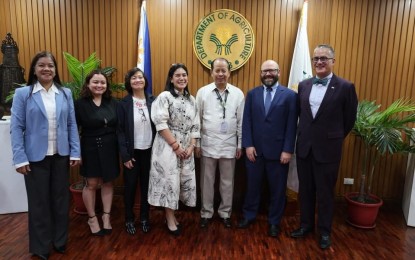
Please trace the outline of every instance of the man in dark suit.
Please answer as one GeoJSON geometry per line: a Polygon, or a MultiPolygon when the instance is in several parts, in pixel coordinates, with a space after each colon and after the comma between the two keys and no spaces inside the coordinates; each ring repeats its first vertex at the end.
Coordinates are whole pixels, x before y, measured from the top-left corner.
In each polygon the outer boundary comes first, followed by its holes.
{"type": "Polygon", "coordinates": [[[245,104],[242,127],[242,145],[246,150],[247,189],[243,209],[243,218],[238,225],[239,228],[246,228],[255,220],[257,213],[260,201],[262,179],[265,174],[268,181],[270,200],[268,219],[269,225],[268,234],[273,237],[277,237],[280,232],[279,226],[284,210],[286,198],[285,196],[289,162],[294,151],[298,115],[297,110],[297,94],[293,91],[285,87],[278,84],[280,72],[278,64],[272,60],[266,60],[261,67],[261,80],[263,85],[257,87],[248,92],[245,104]]]}
{"type": "Polygon", "coordinates": [[[314,230],[315,220],[315,209],[317,201],[318,220],[317,225],[320,235],[319,245],[323,249],[329,248],[331,244],[330,238],[333,213],[334,191],[341,159],[343,140],[351,130],[355,122],[358,102],[354,84],[336,76],[332,71],[335,61],[335,54],[333,48],[328,45],[318,45],[314,50],[312,61],[317,76],[303,81],[299,85],[298,93],[300,105],[297,144],[296,148],[299,185],[301,220],[300,227],[292,232],[291,236],[295,238],[303,237],[314,230]]]}

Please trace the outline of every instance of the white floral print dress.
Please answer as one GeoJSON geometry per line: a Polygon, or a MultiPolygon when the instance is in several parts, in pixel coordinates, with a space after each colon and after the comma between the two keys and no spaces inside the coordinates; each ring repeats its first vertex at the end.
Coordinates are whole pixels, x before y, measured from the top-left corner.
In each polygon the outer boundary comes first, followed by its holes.
{"type": "MultiPolygon", "coordinates": [[[[196,206],[196,183],[194,157],[193,155],[187,159],[182,160],[178,158],[172,148],[158,132],[153,143],[149,185],[148,198],[149,204],[174,209],[178,209],[178,204],[179,200],[188,206],[196,206]]],[[[182,94],[175,98],[169,91],[163,91],[152,104],[151,117],[156,127],[157,132],[168,128],[172,133],[179,144],[185,149],[189,147],[191,138],[200,138],[200,122],[195,100],[194,96],[184,97],[182,94]]]]}

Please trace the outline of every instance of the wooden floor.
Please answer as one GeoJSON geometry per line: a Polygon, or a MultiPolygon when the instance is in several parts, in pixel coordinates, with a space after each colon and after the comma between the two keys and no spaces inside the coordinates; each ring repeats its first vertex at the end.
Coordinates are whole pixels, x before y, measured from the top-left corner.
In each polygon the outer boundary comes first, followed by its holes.
{"type": "MultiPolygon", "coordinates": [[[[407,227],[399,205],[385,205],[381,209],[376,228],[372,230],[363,230],[350,227],[344,220],[345,205],[342,201],[337,202],[336,207],[334,226],[332,237],[333,245],[330,249],[323,251],[318,247],[316,234],[303,239],[293,239],[289,237],[289,231],[298,226],[299,216],[296,202],[289,202],[282,223],[282,234],[277,238],[268,237],[266,215],[263,213],[259,215],[256,222],[248,230],[232,229],[225,229],[217,218],[206,231],[199,228],[199,214],[197,210],[184,209],[178,212],[177,216],[184,228],[182,236],[175,238],[167,234],[164,222],[164,211],[155,208],[151,210],[152,232],[145,234],[139,232],[134,236],[128,235],[124,230],[124,219],[122,197],[115,195],[112,216],[113,234],[103,237],[94,237],[90,235],[87,223],[87,217],[71,212],[70,231],[67,252],[64,256],[52,251],[51,259],[366,259],[415,259],[415,229],[407,227]]],[[[31,259],[28,249],[27,212],[15,214],[0,215],[0,259],[31,259]]],[[[235,225],[240,214],[233,214],[232,219],[235,225]]]]}

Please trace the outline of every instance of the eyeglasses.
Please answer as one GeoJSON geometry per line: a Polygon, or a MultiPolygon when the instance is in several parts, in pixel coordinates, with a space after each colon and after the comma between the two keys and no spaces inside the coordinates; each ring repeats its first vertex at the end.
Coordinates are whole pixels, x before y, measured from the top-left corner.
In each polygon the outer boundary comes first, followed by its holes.
{"type": "Polygon", "coordinates": [[[146,117],[144,113],[143,109],[139,108],[138,111],[141,117],[141,121],[143,122],[147,121],[146,117]]]}
{"type": "Polygon", "coordinates": [[[320,57],[313,57],[312,60],[315,64],[316,63],[320,60],[322,63],[326,63],[328,60],[332,60],[335,58],[324,57],[326,56],[322,56],[320,57]]]}
{"type": "Polygon", "coordinates": [[[279,69],[268,69],[264,70],[261,70],[261,74],[265,74],[264,75],[268,73],[273,74],[277,74],[279,71],[279,69]]]}

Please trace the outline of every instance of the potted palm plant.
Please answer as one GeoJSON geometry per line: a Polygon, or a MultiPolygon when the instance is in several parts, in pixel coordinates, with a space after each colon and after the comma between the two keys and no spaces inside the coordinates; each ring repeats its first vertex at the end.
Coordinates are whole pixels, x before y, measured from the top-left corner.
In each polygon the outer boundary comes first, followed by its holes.
{"type": "Polygon", "coordinates": [[[381,106],[372,101],[361,101],[358,106],[356,122],[352,131],[354,135],[362,140],[364,146],[360,179],[360,187],[359,192],[347,193],[345,197],[348,204],[348,215],[347,222],[354,226],[362,228],[374,228],[377,215],[379,208],[383,203],[381,199],[371,193],[374,171],[378,161],[383,156],[387,154],[404,153],[410,153],[415,152],[415,145],[410,145],[410,139],[414,140],[414,129],[410,127],[415,121],[415,103],[407,100],[398,99],[383,111],[379,111],[381,106]]]}
{"type": "MultiPolygon", "coordinates": [[[[64,51],[63,55],[70,75],[73,81],[62,83],[67,87],[71,89],[73,96],[74,100],[78,99],[83,85],[85,81],[86,76],[94,70],[100,67],[101,62],[97,57],[95,52],[90,55],[86,60],[82,62],[70,54],[64,51]]],[[[101,68],[102,72],[110,79],[110,87],[111,91],[115,92],[124,90],[123,84],[113,83],[111,79],[113,74],[116,70],[116,68],[112,66],[101,68]]]]}

